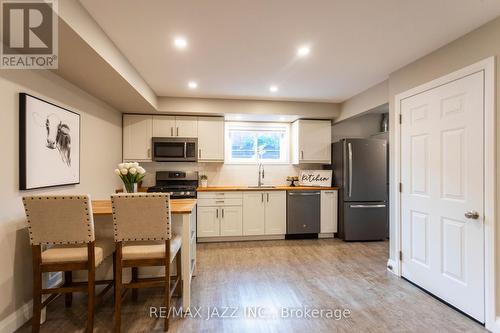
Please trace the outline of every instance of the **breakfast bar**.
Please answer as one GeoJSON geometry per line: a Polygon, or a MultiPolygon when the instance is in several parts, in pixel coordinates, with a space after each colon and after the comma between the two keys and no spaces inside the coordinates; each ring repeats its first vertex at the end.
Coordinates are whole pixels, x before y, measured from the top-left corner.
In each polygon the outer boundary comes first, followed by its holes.
{"type": "MultiPolygon", "coordinates": [[[[173,232],[181,235],[182,239],[181,257],[182,265],[182,300],[183,308],[186,312],[190,306],[190,301],[191,281],[196,265],[196,206],[197,202],[196,199],[170,199],[171,208],[170,206],[173,224],[173,232]]],[[[93,216],[98,217],[112,216],[112,206],[110,200],[92,200],[93,216]]]]}

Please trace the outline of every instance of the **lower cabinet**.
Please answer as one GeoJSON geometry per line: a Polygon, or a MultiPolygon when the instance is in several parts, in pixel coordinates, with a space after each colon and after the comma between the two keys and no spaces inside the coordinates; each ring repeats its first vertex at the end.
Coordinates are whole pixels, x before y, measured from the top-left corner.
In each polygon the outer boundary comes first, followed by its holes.
{"type": "Polygon", "coordinates": [[[242,230],[243,226],[242,219],[243,210],[242,203],[242,196],[241,192],[236,193],[222,192],[199,192],[198,197],[197,226],[197,238],[203,238],[233,236],[242,236],[243,232],[242,230]]]}
{"type": "Polygon", "coordinates": [[[220,230],[219,207],[198,207],[197,212],[197,237],[215,237],[220,236],[220,230]]]}
{"type": "Polygon", "coordinates": [[[338,218],[338,191],[334,190],[322,190],[321,193],[321,222],[320,233],[325,234],[332,234],[337,232],[338,218]]]}
{"type": "Polygon", "coordinates": [[[242,206],[227,206],[219,208],[220,226],[220,236],[242,236],[242,206]]]}
{"type": "Polygon", "coordinates": [[[252,191],[243,193],[243,236],[270,235],[283,235],[286,231],[286,191],[268,191],[262,192],[252,191]]]}

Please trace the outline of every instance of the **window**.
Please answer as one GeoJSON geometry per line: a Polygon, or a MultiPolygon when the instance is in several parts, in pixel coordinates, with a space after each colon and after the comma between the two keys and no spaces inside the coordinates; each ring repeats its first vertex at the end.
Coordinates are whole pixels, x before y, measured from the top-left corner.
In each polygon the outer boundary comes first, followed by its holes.
{"type": "Polygon", "coordinates": [[[289,124],[273,123],[231,122],[226,122],[226,131],[225,150],[226,162],[235,164],[242,163],[260,163],[273,164],[271,163],[281,164],[288,163],[289,139],[289,124]]]}

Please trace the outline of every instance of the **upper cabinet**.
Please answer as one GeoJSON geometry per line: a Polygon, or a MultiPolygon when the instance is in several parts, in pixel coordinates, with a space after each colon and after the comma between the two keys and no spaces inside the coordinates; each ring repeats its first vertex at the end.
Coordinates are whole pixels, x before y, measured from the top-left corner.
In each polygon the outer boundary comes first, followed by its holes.
{"type": "Polygon", "coordinates": [[[328,120],[296,120],[292,125],[291,135],[292,141],[292,164],[307,163],[314,163],[331,164],[331,122],[328,120]]]}
{"type": "Polygon", "coordinates": [[[203,117],[181,116],[153,115],[137,115],[125,114],[123,117],[123,161],[141,161],[145,162],[152,161],[152,148],[151,146],[153,137],[175,137],[198,138],[198,161],[203,162],[224,162],[224,117],[203,117]]]}
{"type": "Polygon", "coordinates": [[[151,115],[123,115],[123,159],[127,161],[151,161],[151,142],[153,126],[153,119],[151,115]]]}
{"type": "Polygon", "coordinates": [[[186,137],[193,138],[197,137],[198,128],[198,124],[197,117],[185,117],[163,116],[153,116],[153,137],[186,137]]]}
{"type": "Polygon", "coordinates": [[[224,117],[198,117],[198,160],[206,162],[224,162],[224,117]]]}

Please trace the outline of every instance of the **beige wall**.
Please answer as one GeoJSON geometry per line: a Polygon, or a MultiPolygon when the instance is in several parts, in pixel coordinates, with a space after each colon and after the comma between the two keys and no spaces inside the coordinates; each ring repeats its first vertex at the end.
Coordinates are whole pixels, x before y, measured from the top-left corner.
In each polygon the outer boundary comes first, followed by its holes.
{"type": "Polygon", "coordinates": [[[336,142],[344,138],[368,138],[372,135],[379,133],[381,126],[382,114],[377,113],[373,114],[368,114],[346,120],[340,123],[337,123],[332,126],[332,142],[336,142]]]}
{"type": "Polygon", "coordinates": [[[386,80],[358,94],[343,102],[340,106],[340,116],[334,122],[339,122],[359,115],[368,111],[374,109],[383,105],[388,102],[388,90],[389,82],[390,81],[386,80]]]}
{"type": "Polygon", "coordinates": [[[286,115],[297,116],[301,118],[315,118],[332,119],[338,117],[340,113],[340,104],[332,103],[298,102],[280,101],[254,100],[224,99],[188,98],[160,97],[158,100],[158,111],[165,113],[175,113],[184,114],[189,113],[201,115],[206,114],[216,115],[233,114],[273,115],[286,115]]]}
{"type": "Polygon", "coordinates": [[[2,146],[0,205],[0,332],[10,332],[30,317],[29,304],[31,299],[32,281],[31,255],[21,198],[23,194],[54,193],[90,193],[93,198],[106,198],[120,184],[113,173],[115,166],[121,159],[121,114],[50,72],[46,71],[10,70],[0,70],[0,108],[1,112],[0,139],[2,146]],[[18,96],[19,92],[27,92],[77,112],[81,115],[81,184],[43,190],[18,191],[18,146],[18,96]]]}
{"type": "MultiPolygon", "coordinates": [[[[391,121],[392,128],[394,128],[396,117],[394,117],[395,111],[394,101],[396,95],[417,86],[472,64],[488,57],[500,55],[500,17],[489,23],[424,57],[406,66],[391,74],[389,78],[389,94],[391,121]]],[[[499,106],[500,90],[499,76],[496,77],[497,123],[497,128],[500,128],[499,106]]],[[[497,134],[497,166],[500,156],[500,136],[497,134]]],[[[497,304],[500,304],[500,279],[497,279],[497,304]]],[[[500,172],[497,172],[497,193],[500,193],[500,172]]],[[[497,258],[497,276],[500,278],[500,254],[497,258]]],[[[497,217],[497,243],[500,239],[500,229],[497,217]]],[[[394,244],[391,243],[391,257],[395,259],[394,248],[394,244]]],[[[391,179],[394,179],[394,168],[391,164],[391,179]]],[[[395,221],[394,211],[391,211],[391,220],[395,221]]],[[[497,74],[499,70],[499,63],[497,58],[496,67],[497,74]]],[[[391,145],[391,156],[394,156],[393,145],[391,145]]],[[[391,133],[391,142],[394,142],[394,133],[391,133]]],[[[497,211],[500,211],[500,201],[497,205],[497,211]]],[[[500,315],[497,310],[497,316],[500,315]]],[[[499,253],[498,248],[496,253],[499,253]]]]}

